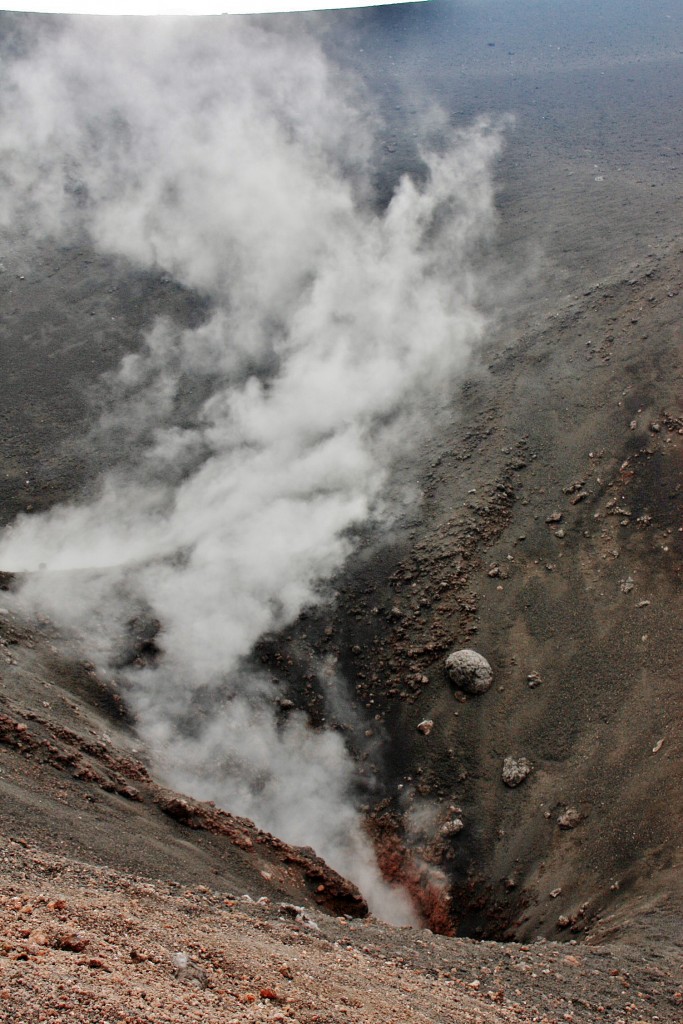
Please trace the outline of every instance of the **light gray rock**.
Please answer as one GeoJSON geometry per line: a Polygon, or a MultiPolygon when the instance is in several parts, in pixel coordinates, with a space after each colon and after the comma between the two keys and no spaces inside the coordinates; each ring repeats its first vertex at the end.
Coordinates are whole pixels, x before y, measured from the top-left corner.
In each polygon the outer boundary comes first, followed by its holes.
{"type": "Polygon", "coordinates": [[[525,758],[516,759],[508,755],[504,760],[502,772],[502,780],[508,787],[513,788],[521,784],[528,776],[531,772],[533,767],[531,763],[525,758]]]}
{"type": "Polygon", "coordinates": [[[471,649],[462,649],[451,652],[446,659],[445,666],[451,680],[458,688],[472,695],[482,694],[491,688],[493,681],[493,674],[490,664],[482,655],[471,649]]]}
{"type": "Polygon", "coordinates": [[[459,817],[455,817],[443,824],[440,829],[440,834],[445,837],[453,836],[458,834],[464,829],[464,821],[459,817]]]}
{"type": "Polygon", "coordinates": [[[575,828],[581,821],[581,815],[579,811],[573,807],[569,807],[558,817],[557,822],[560,828],[567,830],[575,828]]]}

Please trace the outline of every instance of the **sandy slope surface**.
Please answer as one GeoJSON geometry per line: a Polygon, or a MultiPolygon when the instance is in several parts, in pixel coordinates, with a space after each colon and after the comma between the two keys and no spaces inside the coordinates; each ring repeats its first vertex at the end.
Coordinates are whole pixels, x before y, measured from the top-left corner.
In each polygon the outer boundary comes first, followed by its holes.
{"type": "Polygon", "coordinates": [[[0,908],[3,934],[0,967],[0,1019],[13,1022],[62,1021],[164,1024],[178,1022],[353,1022],[511,1022],[675,1021],[680,1018],[681,994],[660,962],[644,963],[638,952],[539,943],[525,946],[469,942],[314,915],[297,922],[276,902],[259,905],[199,886],[187,888],[158,879],[133,876],[46,854],[38,847],[9,842],[3,857],[0,908]]]}
{"type": "Polygon", "coordinates": [[[683,1001],[680,951],[668,941],[589,947],[575,938],[563,945],[542,940],[528,944],[488,942],[435,936],[429,929],[392,928],[368,916],[359,895],[308,851],[294,849],[256,830],[252,824],[161,789],[149,777],[134,735],[109,680],[98,680],[91,667],[56,651],[59,638],[50,626],[27,629],[12,616],[3,615],[0,785],[3,798],[0,867],[0,1020],[144,1024],[186,1021],[382,1022],[387,1020],[479,1022],[496,1021],[676,1021],[683,1001]]]}

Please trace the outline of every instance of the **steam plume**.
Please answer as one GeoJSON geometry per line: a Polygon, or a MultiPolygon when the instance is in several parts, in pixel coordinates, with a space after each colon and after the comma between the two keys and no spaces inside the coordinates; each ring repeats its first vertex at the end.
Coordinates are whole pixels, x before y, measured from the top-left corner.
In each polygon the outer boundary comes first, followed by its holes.
{"type": "Polygon", "coordinates": [[[0,150],[4,188],[0,214],[7,229],[68,241],[86,238],[101,252],[122,255],[140,268],[157,269],[210,299],[212,313],[193,331],[161,318],[106,384],[112,397],[99,430],[119,439],[121,458],[102,478],[95,497],[17,520],[0,541],[1,568],[36,571],[23,588],[21,603],[78,630],[102,665],[109,662],[130,615],[142,611],[161,622],[159,665],[131,674],[131,697],[139,722],[169,782],[241,813],[292,842],[307,843],[361,886],[379,914],[398,922],[412,919],[406,899],[382,883],[350,796],[354,767],[339,735],[310,729],[302,713],[277,724],[272,683],[245,668],[244,661],[263,632],[279,629],[320,598],[319,584],[340,569],[350,550],[353,527],[391,512],[386,493],[391,465],[425,421],[426,411],[462,368],[485,326],[477,305],[481,279],[472,269],[474,256],[495,225],[490,168],[500,146],[499,133],[484,121],[457,135],[443,126],[435,148],[424,151],[424,181],[401,180],[386,210],[373,205],[371,162],[379,124],[356,85],[328,64],[315,41],[221,20],[215,23],[97,24],[75,21],[3,69],[0,150]],[[177,397],[195,383],[203,397],[180,417],[177,397]],[[198,695],[212,707],[209,721],[198,712],[198,695]]]}

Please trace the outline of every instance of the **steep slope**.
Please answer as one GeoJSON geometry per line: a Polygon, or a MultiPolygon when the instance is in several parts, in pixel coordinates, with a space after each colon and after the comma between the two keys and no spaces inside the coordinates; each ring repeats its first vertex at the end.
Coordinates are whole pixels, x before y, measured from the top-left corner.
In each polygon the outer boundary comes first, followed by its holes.
{"type": "Polygon", "coordinates": [[[493,356],[488,373],[466,382],[459,400],[460,413],[447,438],[424,452],[424,514],[387,550],[356,563],[338,586],[341,597],[312,647],[338,658],[384,747],[372,757],[383,785],[377,811],[390,831],[402,816],[406,844],[448,872],[457,928],[474,934],[559,937],[589,930],[598,937],[635,921],[681,935],[680,685],[682,420],[679,268],[675,254],[651,259],[625,279],[591,289],[507,350],[493,356]],[[448,651],[476,647],[494,666],[494,689],[480,697],[454,693],[443,664],[448,651]],[[504,786],[500,773],[506,756],[530,760],[534,771],[518,789],[504,786]],[[445,842],[438,837],[454,805],[466,827],[445,842]],[[434,723],[427,736],[416,727],[426,720],[434,723]]]}

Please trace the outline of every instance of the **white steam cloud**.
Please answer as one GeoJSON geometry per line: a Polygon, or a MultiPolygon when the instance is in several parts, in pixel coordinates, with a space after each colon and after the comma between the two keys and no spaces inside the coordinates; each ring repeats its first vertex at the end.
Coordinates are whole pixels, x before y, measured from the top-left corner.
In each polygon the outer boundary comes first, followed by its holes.
{"type": "Polygon", "coordinates": [[[354,526],[389,513],[386,496],[391,464],[424,424],[428,410],[461,370],[485,326],[477,304],[482,279],[470,268],[495,224],[491,168],[500,146],[499,132],[484,121],[457,135],[442,125],[433,149],[424,151],[424,180],[401,179],[387,208],[374,206],[370,164],[379,127],[354,84],[329,65],[315,41],[224,21],[215,24],[72,24],[2,70],[0,217],[6,229],[66,241],[87,238],[97,249],[169,275],[210,300],[212,312],[195,331],[160,319],[107,383],[112,398],[99,430],[115,432],[122,450],[118,465],[104,474],[96,497],[17,520],[0,540],[0,568],[32,571],[19,600],[78,630],[102,665],[111,657],[131,615],[141,609],[161,622],[161,657],[156,667],[130,673],[131,697],[141,728],[169,782],[245,815],[290,841],[314,846],[333,866],[360,884],[375,911],[396,922],[412,920],[408,901],[383,883],[351,799],[354,766],[339,734],[311,729],[302,713],[277,721],[275,685],[244,665],[258,637],[291,622],[346,560],[354,526]],[[190,418],[177,416],[177,397],[192,380],[203,394],[190,418]]]}

